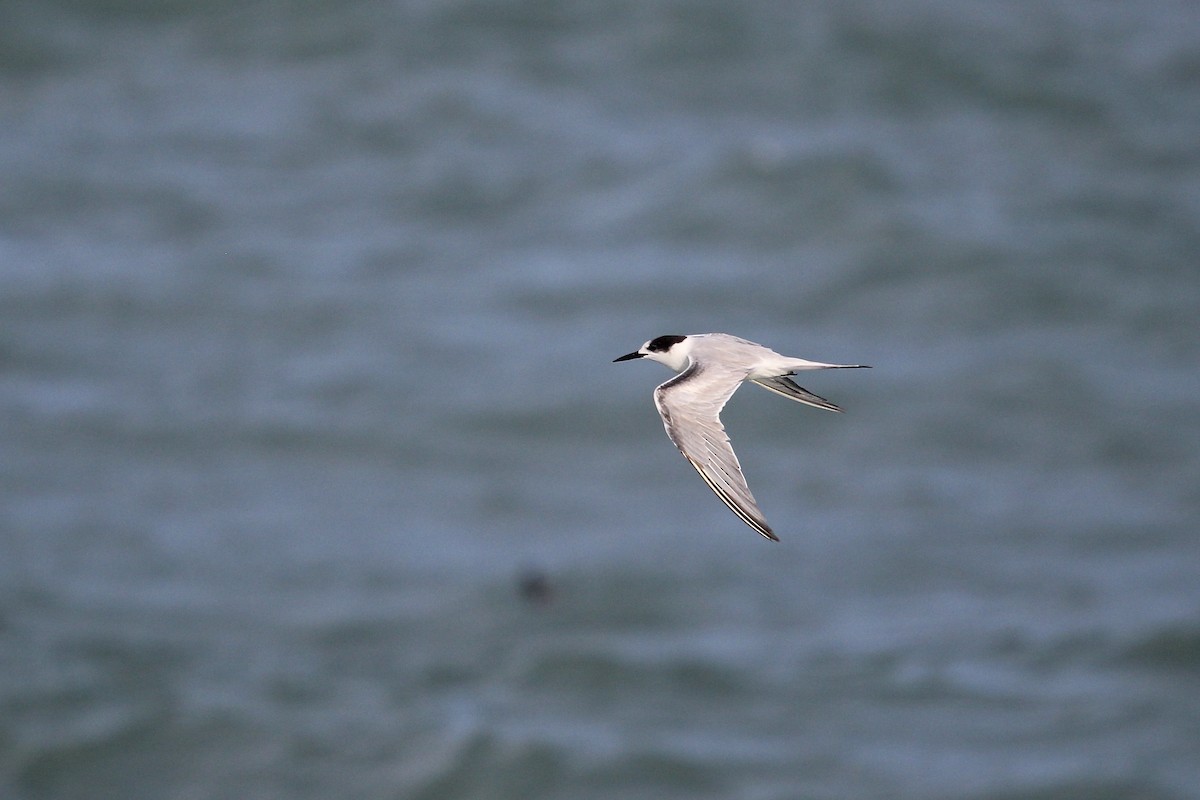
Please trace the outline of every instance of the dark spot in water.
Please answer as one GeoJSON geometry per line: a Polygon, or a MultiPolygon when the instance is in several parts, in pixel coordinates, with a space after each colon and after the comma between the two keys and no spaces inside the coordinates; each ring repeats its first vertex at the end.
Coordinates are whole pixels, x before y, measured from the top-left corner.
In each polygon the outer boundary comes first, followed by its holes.
{"type": "Polygon", "coordinates": [[[523,600],[532,605],[541,606],[548,604],[553,598],[554,590],[549,578],[543,571],[534,567],[526,567],[518,578],[518,594],[523,600]]]}

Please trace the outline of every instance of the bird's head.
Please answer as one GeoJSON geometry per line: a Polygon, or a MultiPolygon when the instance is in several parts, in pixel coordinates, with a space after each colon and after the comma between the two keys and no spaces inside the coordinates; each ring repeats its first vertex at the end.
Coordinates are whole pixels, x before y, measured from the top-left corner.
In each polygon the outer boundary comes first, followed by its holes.
{"type": "Polygon", "coordinates": [[[615,359],[613,363],[640,358],[648,358],[663,364],[677,372],[682,371],[688,362],[693,343],[689,337],[684,335],[663,335],[650,340],[643,344],[638,350],[615,359]]]}

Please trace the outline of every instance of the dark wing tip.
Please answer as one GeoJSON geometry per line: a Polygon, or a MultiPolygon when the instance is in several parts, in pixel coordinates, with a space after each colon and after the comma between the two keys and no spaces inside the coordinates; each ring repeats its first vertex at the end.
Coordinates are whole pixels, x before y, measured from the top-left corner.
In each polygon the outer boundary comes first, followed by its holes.
{"type": "Polygon", "coordinates": [[[702,466],[684,452],[684,457],[694,468],[708,486],[725,505],[740,519],[747,525],[764,537],[772,541],[780,541],[768,524],[763,520],[754,517],[709,476],[702,466]]]}

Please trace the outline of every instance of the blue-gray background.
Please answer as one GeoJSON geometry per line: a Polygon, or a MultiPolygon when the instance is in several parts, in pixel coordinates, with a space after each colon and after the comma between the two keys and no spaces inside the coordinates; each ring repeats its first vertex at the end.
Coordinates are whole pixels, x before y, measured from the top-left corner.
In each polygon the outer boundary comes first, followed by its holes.
{"type": "Polygon", "coordinates": [[[204,0],[11,1],[0,10],[0,796],[13,799],[436,798],[1200,798],[1200,7],[1196,3],[697,0],[204,0]],[[873,363],[875,370],[813,374],[803,384],[848,409],[833,416],[747,388],[725,412],[751,482],[782,543],[760,539],[714,499],[663,436],[649,393],[668,374],[657,365],[609,363],[654,335],[725,330],[809,359],[873,363]],[[550,602],[522,601],[517,580],[531,569],[550,580],[550,602]]]}

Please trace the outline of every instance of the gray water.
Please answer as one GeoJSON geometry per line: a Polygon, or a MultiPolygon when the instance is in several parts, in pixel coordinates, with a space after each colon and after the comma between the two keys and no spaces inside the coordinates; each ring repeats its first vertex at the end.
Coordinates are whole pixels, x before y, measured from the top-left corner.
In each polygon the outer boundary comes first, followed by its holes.
{"type": "Polygon", "coordinates": [[[690,2],[599,0],[26,1],[0,7],[0,798],[15,800],[361,798],[988,798],[1200,798],[1200,9],[1193,2],[690,2]],[[718,503],[663,435],[650,390],[670,374],[654,363],[609,363],[657,334],[727,331],[809,359],[873,364],[875,369],[807,375],[802,384],[847,409],[835,416],[744,388],[724,414],[752,487],[782,543],[764,541],[718,503]],[[519,591],[529,575],[548,586],[545,597],[519,591]]]}

